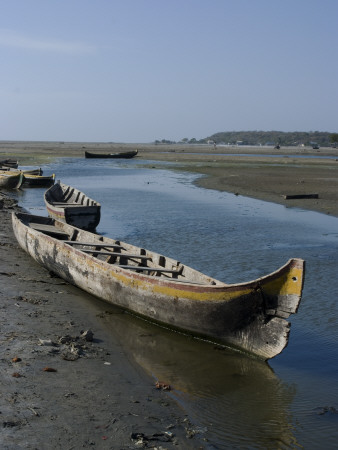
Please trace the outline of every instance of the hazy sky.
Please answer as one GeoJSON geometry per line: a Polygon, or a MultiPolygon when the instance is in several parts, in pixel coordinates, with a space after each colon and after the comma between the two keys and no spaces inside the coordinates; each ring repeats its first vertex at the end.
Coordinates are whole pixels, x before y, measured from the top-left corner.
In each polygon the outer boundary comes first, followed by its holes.
{"type": "Polygon", "coordinates": [[[149,142],[160,139],[203,138],[221,131],[260,130],[338,132],[338,0],[59,0],[0,0],[0,140],[30,140],[118,142],[149,142]]]}

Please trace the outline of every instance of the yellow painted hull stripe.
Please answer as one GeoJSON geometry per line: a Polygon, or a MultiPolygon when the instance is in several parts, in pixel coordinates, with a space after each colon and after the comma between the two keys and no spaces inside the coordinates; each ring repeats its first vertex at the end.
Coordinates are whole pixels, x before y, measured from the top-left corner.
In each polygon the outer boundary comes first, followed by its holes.
{"type": "MultiPolygon", "coordinates": [[[[125,286],[133,289],[146,291],[156,294],[173,298],[183,298],[198,301],[229,301],[252,293],[253,289],[243,286],[241,289],[240,284],[235,290],[236,285],[229,285],[224,288],[220,287],[213,289],[208,292],[196,292],[184,289],[179,289],[166,285],[162,285],[150,283],[145,280],[129,277],[121,272],[109,271],[111,277],[125,286]]],[[[279,276],[269,281],[261,279],[264,292],[269,295],[301,295],[303,270],[296,268],[292,268],[279,276]]],[[[87,264],[91,266],[95,266],[99,272],[110,270],[93,260],[87,260],[87,264]]]]}

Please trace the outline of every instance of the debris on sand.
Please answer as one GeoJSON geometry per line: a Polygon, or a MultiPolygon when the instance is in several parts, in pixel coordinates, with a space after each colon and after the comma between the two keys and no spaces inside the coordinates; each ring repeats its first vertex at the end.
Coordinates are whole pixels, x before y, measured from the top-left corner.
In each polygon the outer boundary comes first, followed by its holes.
{"type": "Polygon", "coordinates": [[[93,341],[93,336],[94,336],[93,332],[89,329],[90,330],[82,331],[81,332],[81,338],[83,338],[87,341],[89,342],[93,341]]]}
{"type": "Polygon", "coordinates": [[[22,361],[20,357],[14,357],[13,359],[12,357],[12,362],[16,363],[17,362],[21,362],[22,361]]]}
{"type": "Polygon", "coordinates": [[[169,390],[171,390],[172,389],[170,385],[166,383],[158,381],[155,385],[156,389],[169,390]]]}
{"type": "Polygon", "coordinates": [[[65,346],[61,353],[61,357],[65,360],[70,361],[74,361],[80,358],[80,357],[82,353],[82,349],[72,343],[69,344],[71,345],[65,346]]]}
{"type": "Polygon", "coordinates": [[[154,433],[150,435],[147,435],[143,433],[132,433],[131,435],[131,439],[134,443],[136,445],[144,448],[145,447],[149,447],[154,448],[154,444],[153,443],[157,441],[160,442],[174,442],[174,437],[173,433],[167,432],[161,432],[157,433],[154,433]],[[151,444],[149,443],[152,442],[151,444]]]}
{"type": "Polygon", "coordinates": [[[44,346],[56,346],[56,345],[52,340],[48,339],[40,339],[39,337],[39,345],[44,346]]]}

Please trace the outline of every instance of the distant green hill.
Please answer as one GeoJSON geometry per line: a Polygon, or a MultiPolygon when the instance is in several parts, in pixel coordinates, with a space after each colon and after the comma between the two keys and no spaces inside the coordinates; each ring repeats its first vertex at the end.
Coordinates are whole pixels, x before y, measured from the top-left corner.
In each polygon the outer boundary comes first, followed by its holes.
{"type": "Polygon", "coordinates": [[[217,144],[236,144],[240,143],[244,145],[274,145],[278,144],[284,146],[291,146],[304,144],[305,145],[310,145],[315,142],[321,146],[331,146],[331,140],[330,136],[334,133],[324,132],[293,132],[267,131],[232,131],[230,132],[219,132],[197,142],[204,143],[209,141],[213,141],[217,144]]]}

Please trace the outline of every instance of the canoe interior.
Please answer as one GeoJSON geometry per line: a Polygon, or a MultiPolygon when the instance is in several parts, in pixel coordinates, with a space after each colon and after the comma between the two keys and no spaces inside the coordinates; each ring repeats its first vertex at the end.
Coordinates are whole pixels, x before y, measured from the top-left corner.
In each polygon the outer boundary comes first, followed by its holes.
{"type": "Polygon", "coordinates": [[[53,187],[46,191],[45,196],[46,201],[52,205],[61,207],[76,206],[100,206],[100,204],[94,200],[90,198],[84,193],[75,188],[62,183],[56,183],[53,187]]]}
{"type": "Polygon", "coordinates": [[[101,204],[87,196],[86,194],[71,186],[58,182],[57,182],[44,193],[44,199],[49,216],[55,219],[58,219],[83,230],[95,231],[100,221],[101,215],[101,204]]]}
{"type": "Polygon", "coordinates": [[[141,274],[152,277],[160,278],[167,281],[175,281],[213,286],[217,285],[224,286],[225,284],[183,264],[176,260],[136,246],[76,228],[58,220],[51,218],[21,214],[20,219],[28,226],[42,233],[57,239],[72,247],[96,258],[104,262],[132,272],[141,274]]]}

